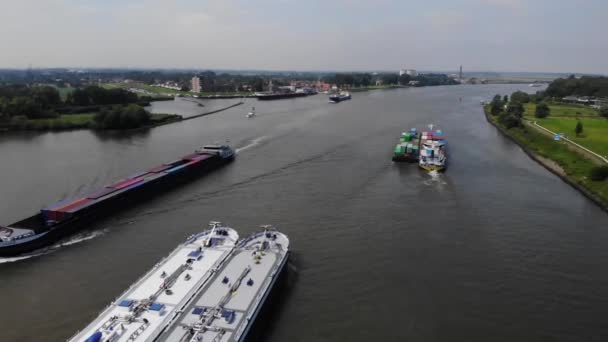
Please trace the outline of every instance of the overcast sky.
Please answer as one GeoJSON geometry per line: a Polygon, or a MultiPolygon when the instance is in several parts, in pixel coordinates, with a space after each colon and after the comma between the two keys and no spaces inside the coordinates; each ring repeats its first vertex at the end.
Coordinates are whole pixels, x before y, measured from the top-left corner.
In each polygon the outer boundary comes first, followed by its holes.
{"type": "Polygon", "coordinates": [[[296,70],[396,70],[404,67],[425,70],[455,70],[461,63],[466,70],[487,71],[528,71],[608,73],[608,0],[275,0],[0,0],[0,67],[26,68],[30,62],[35,67],[143,67],[296,70]]]}

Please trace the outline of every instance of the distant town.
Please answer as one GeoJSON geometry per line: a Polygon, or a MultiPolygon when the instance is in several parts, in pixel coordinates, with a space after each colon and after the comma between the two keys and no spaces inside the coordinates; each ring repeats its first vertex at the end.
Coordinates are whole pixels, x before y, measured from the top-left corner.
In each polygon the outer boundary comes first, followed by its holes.
{"type": "Polygon", "coordinates": [[[0,85],[46,85],[56,87],[63,96],[75,89],[92,85],[107,88],[121,88],[140,96],[161,97],[188,96],[193,97],[225,97],[252,96],[260,92],[288,92],[309,91],[328,93],[337,92],[341,90],[356,91],[400,87],[413,87],[443,85],[525,82],[547,82],[551,79],[516,77],[507,78],[494,74],[485,74],[473,73],[467,76],[460,67],[457,72],[449,73],[420,72],[414,69],[406,68],[393,72],[281,72],[174,70],[85,69],[44,69],[0,70],[0,85]]]}

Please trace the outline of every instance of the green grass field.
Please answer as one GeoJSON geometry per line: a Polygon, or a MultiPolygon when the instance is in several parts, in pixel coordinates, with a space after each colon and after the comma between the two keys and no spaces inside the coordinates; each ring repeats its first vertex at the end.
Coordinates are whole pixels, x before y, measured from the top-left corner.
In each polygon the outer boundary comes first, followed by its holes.
{"type": "MultiPolygon", "coordinates": [[[[549,104],[550,112],[550,116],[557,117],[599,117],[599,113],[596,109],[588,107],[576,105],[562,104],[549,104]]],[[[535,110],[537,105],[533,103],[524,104],[525,111],[524,116],[529,117],[534,117],[535,110]]]]}
{"type": "MultiPolygon", "coordinates": [[[[21,130],[39,130],[43,131],[50,130],[84,129],[95,128],[94,118],[97,113],[86,113],[84,114],[63,114],[56,118],[42,119],[28,119],[24,116],[18,116],[13,118],[10,129],[21,130]]],[[[170,114],[151,114],[150,119],[150,125],[156,125],[181,120],[180,115],[170,114]]]]}
{"type": "Polygon", "coordinates": [[[534,117],[535,104],[525,104],[526,111],[524,115],[525,118],[536,122],[540,125],[554,132],[565,134],[568,138],[593,151],[604,156],[608,155],[608,120],[599,116],[598,111],[593,108],[569,105],[550,105],[550,114],[547,118],[541,119],[534,117]],[[583,133],[577,137],[575,133],[575,129],[577,122],[577,117],[583,125],[583,133]]]}
{"type": "MultiPolygon", "coordinates": [[[[552,160],[559,164],[570,179],[588,189],[599,196],[603,200],[605,204],[608,204],[608,181],[593,181],[589,179],[590,170],[597,165],[582,155],[570,149],[563,143],[558,142],[536,130],[529,128],[519,128],[503,129],[506,133],[538,155],[552,160]]],[[[497,125],[500,126],[497,122],[497,117],[488,114],[488,118],[497,125]]],[[[560,118],[554,118],[555,121],[560,122],[566,119],[560,118]]],[[[486,107],[487,113],[490,107],[486,107]]],[[[572,118],[572,123],[576,120],[572,118]]]]}

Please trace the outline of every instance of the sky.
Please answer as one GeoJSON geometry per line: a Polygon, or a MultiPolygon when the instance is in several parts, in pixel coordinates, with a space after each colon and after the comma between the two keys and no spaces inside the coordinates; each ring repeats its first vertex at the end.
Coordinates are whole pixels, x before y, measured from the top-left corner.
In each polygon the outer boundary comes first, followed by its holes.
{"type": "Polygon", "coordinates": [[[608,73],[608,0],[290,0],[0,0],[0,68],[57,67],[181,68],[224,69],[381,71],[408,68],[423,70],[456,70],[460,64],[468,71],[504,71],[608,73]]]}

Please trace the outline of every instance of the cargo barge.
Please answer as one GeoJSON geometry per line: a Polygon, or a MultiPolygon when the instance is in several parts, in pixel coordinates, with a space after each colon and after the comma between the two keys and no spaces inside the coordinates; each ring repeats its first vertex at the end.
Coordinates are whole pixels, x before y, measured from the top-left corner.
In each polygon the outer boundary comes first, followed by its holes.
{"type": "Polygon", "coordinates": [[[238,235],[235,231],[216,222],[212,222],[212,229],[192,237],[174,251],[121,295],[82,331],[71,338],[70,342],[176,342],[191,341],[242,342],[247,336],[286,267],[289,254],[289,240],[287,236],[266,225],[264,230],[235,243],[238,235]]]}
{"type": "Polygon", "coordinates": [[[416,128],[411,128],[409,132],[402,132],[399,143],[395,147],[392,159],[392,161],[397,162],[419,162],[420,140],[420,134],[416,128]]]}
{"type": "Polygon", "coordinates": [[[218,167],[234,159],[234,151],[227,145],[209,145],[191,154],[171,162],[160,165],[122,180],[80,197],[64,200],[42,209],[39,213],[7,226],[0,226],[0,256],[12,256],[32,251],[49,245],[80,230],[88,223],[105,213],[124,208],[130,205],[134,199],[150,197],[161,191],[218,167]]]}
{"type": "Polygon", "coordinates": [[[255,95],[258,100],[273,100],[284,99],[300,97],[305,97],[311,94],[309,94],[302,92],[298,93],[294,92],[289,92],[287,93],[256,93],[255,95]]]}
{"type": "Polygon", "coordinates": [[[285,271],[289,253],[289,238],[285,235],[267,226],[264,231],[256,233],[242,241],[238,244],[230,258],[224,263],[213,279],[206,283],[182,312],[173,325],[156,340],[161,342],[202,341],[229,342],[240,342],[244,341],[259,315],[261,310],[281,275],[285,271]]]}
{"type": "Polygon", "coordinates": [[[350,100],[352,97],[352,95],[348,92],[343,91],[338,94],[334,94],[329,96],[329,103],[338,103],[343,101],[350,100]]]}
{"type": "Polygon", "coordinates": [[[121,295],[84,329],[76,334],[70,341],[89,342],[100,342],[111,341],[116,342],[153,341],[175,321],[186,304],[197,294],[200,289],[213,278],[217,271],[232,254],[238,239],[238,233],[233,229],[223,226],[218,222],[211,222],[211,229],[191,237],[158,263],[148,272],[121,295]]]}

